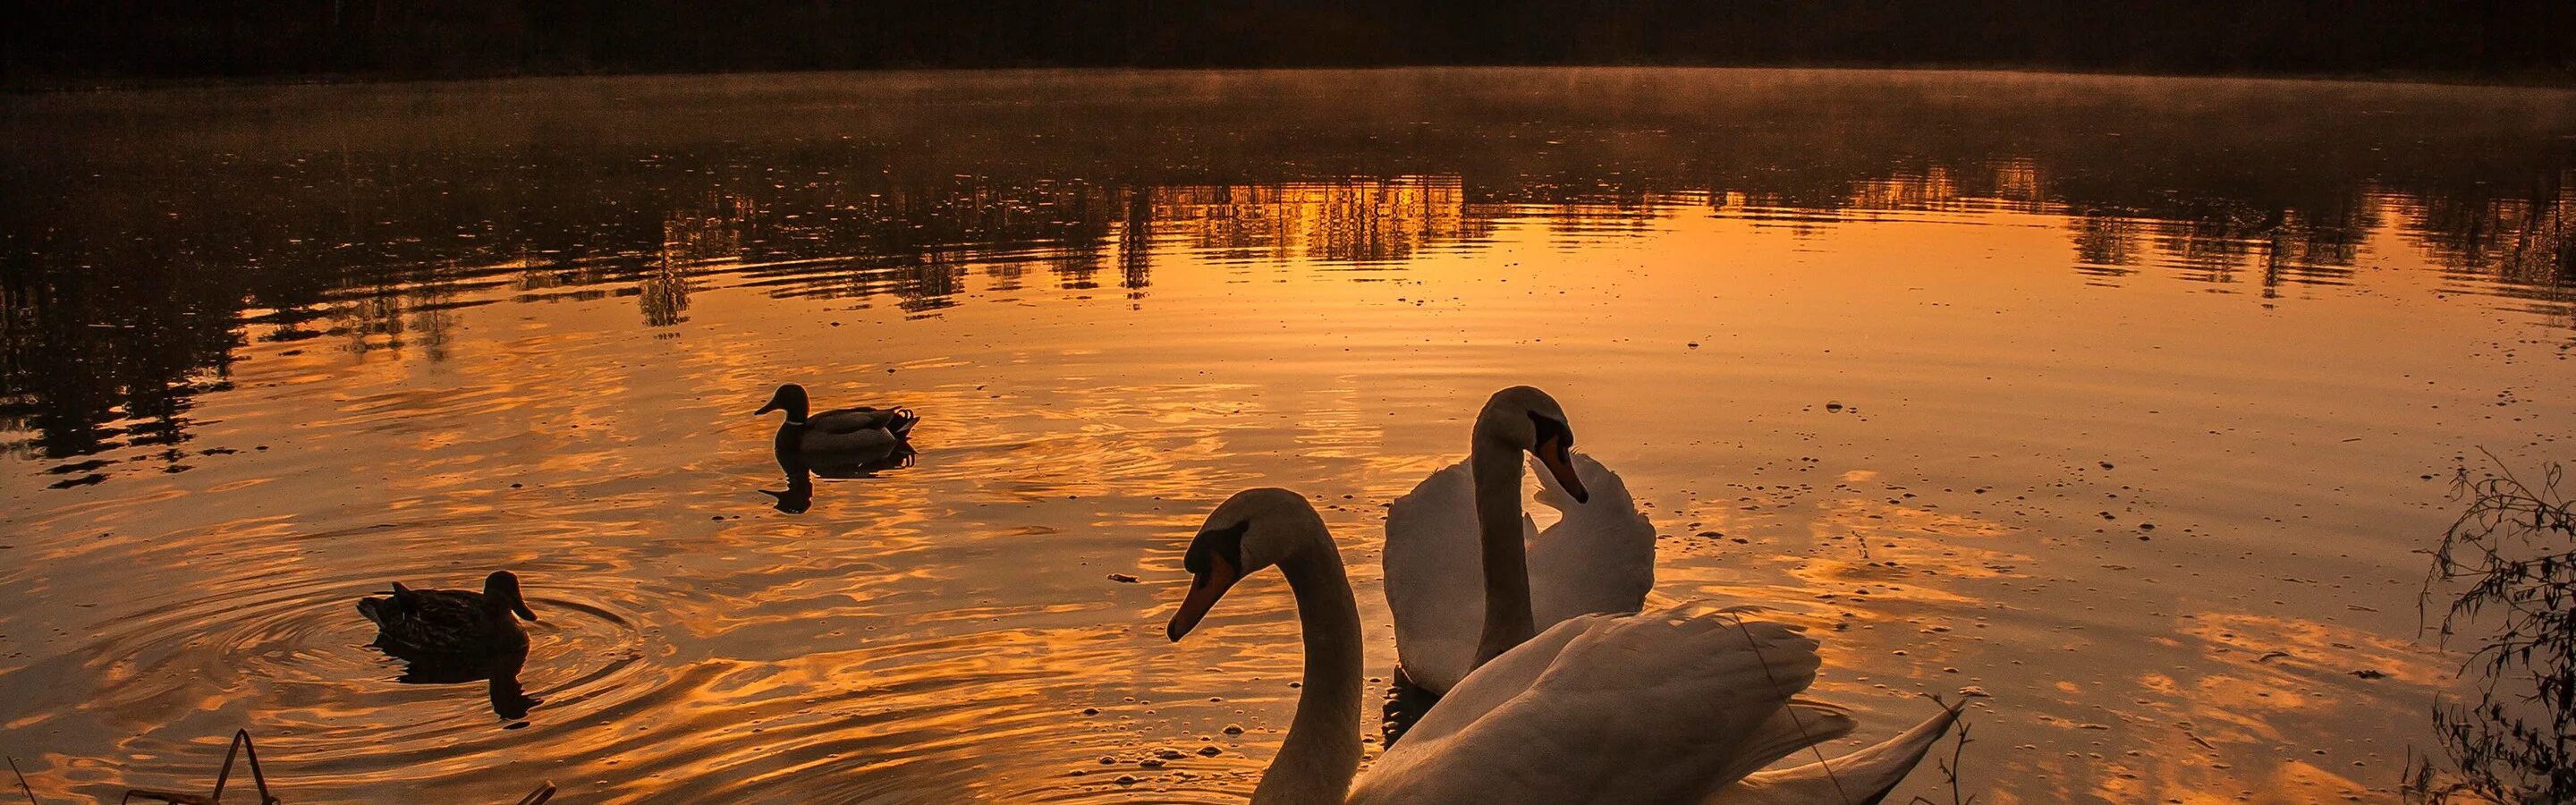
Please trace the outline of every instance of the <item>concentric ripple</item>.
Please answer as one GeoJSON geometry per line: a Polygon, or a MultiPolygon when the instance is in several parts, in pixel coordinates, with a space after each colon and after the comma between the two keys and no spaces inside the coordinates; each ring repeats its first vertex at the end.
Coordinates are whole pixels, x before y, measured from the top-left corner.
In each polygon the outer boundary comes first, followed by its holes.
{"type": "Polygon", "coordinates": [[[50,719],[76,729],[83,713],[108,725],[166,720],[171,713],[194,713],[118,740],[125,752],[211,766],[221,755],[205,747],[238,725],[253,726],[264,763],[293,770],[297,786],[382,786],[389,775],[428,778],[503,764],[497,757],[521,752],[524,727],[570,721],[650,697],[677,675],[643,662],[654,643],[630,612],[633,592],[582,574],[557,574],[541,567],[524,575],[545,586],[528,597],[540,620],[527,625],[532,652],[516,679],[541,704],[518,720],[498,717],[482,680],[423,685],[403,681],[408,665],[371,646],[375,628],[353,608],[360,596],[383,593],[387,580],[399,578],[426,588],[480,580],[449,568],[393,567],[369,581],[288,575],[210,580],[176,591],[185,596],[108,618],[97,626],[79,656],[85,672],[103,680],[97,695],[50,719]]]}

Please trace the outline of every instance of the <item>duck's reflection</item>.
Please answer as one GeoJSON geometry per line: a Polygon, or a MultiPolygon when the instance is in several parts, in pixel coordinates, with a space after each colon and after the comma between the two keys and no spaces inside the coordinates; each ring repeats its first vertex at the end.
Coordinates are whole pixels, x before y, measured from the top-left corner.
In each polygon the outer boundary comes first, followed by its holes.
{"type": "Polygon", "coordinates": [[[800,514],[810,509],[814,494],[813,478],[846,479],[869,478],[883,472],[914,466],[917,459],[916,451],[906,442],[895,442],[880,449],[833,453],[816,453],[798,449],[796,435],[783,428],[773,442],[773,454],[787,481],[785,490],[760,489],[760,493],[773,497],[775,510],[789,514],[800,514]]]}
{"type": "Polygon", "coordinates": [[[495,715],[504,720],[522,720],[540,700],[527,696],[518,678],[527,658],[527,650],[523,647],[513,652],[480,657],[431,657],[408,658],[404,673],[395,680],[406,684],[459,684],[481,681],[486,682],[488,702],[495,715]]]}

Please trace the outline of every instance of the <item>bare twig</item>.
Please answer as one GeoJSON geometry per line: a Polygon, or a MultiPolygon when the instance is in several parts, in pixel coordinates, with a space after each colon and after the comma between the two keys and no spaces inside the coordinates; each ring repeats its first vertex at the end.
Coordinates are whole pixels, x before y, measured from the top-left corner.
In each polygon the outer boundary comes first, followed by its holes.
{"type": "Polygon", "coordinates": [[[37,799],[22,772],[16,764],[13,756],[6,758],[22,790],[27,796],[30,805],[40,805],[37,799]]]}
{"type": "Polygon", "coordinates": [[[2419,618],[2445,644],[2475,623],[2483,632],[2462,664],[2463,677],[2477,680],[2467,697],[2437,697],[2433,715],[2450,767],[2438,777],[2430,761],[2404,773],[2408,797],[2429,801],[2569,801],[2576,798],[2576,705],[2576,504],[2560,491],[2564,467],[2548,462],[2535,484],[2509,470],[2491,453],[2485,454],[2498,470],[2475,479],[2464,466],[2454,476],[2454,494],[2469,504],[2430,553],[2434,560],[2419,600],[2419,618]]]}
{"type": "Polygon", "coordinates": [[[556,793],[556,788],[550,781],[546,781],[515,804],[518,805],[542,805],[551,799],[556,793]]]}
{"type": "Polygon", "coordinates": [[[250,736],[246,729],[236,731],[211,795],[203,796],[181,792],[170,792],[139,789],[129,789],[119,803],[138,797],[176,805],[218,805],[237,757],[246,759],[259,795],[260,805],[279,805],[282,801],[270,794],[250,736]]]}
{"type": "MultiPolygon", "coordinates": [[[[1965,746],[1973,741],[1969,734],[1973,725],[1963,719],[1958,724],[1958,733],[1954,741],[1952,756],[1946,760],[1935,758],[1936,768],[1943,773],[1950,796],[1951,805],[1974,805],[1977,795],[1964,793],[1960,773],[1963,766],[1962,760],[1965,746]]],[[[1940,805],[1935,801],[1917,794],[1906,805],[1940,805]]],[[[1937,703],[1942,701],[1939,696],[1932,696],[1937,703]]]]}

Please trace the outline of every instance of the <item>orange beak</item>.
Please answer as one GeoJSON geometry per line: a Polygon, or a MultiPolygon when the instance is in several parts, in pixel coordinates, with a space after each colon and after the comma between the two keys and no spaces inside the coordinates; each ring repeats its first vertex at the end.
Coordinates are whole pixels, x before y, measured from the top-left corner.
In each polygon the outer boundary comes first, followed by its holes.
{"type": "Polygon", "coordinates": [[[1569,450],[1560,439],[1551,438],[1536,446],[1533,452],[1542,464],[1578,504],[1588,503],[1588,492],[1572,467],[1569,450]]]}
{"type": "Polygon", "coordinates": [[[1167,637],[1175,643],[1192,630],[1213,606],[1239,579],[1239,571],[1221,556],[1210,555],[1209,571],[1196,576],[1184,600],[1167,625],[1167,637]]]}

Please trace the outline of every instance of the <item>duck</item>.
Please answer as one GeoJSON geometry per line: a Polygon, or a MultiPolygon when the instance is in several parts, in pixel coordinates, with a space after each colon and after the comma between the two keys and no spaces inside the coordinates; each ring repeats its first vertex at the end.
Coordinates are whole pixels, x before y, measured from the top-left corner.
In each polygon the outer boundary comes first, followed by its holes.
{"type": "Polygon", "coordinates": [[[1478,653],[1480,645],[1498,653],[1563,620],[1590,613],[1639,613],[1655,581],[1656,532],[1617,474],[1585,454],[1574,452],[1574,433],[1563,407],[1548,393],[1530,386],[1515,386],[1492,393],[1474,421],[1468,458],[1436,472],[1388,506],[1382,562],[1383,589],[1394,620],[1401,682],[1437,697],[1493,655],[1478,653]],[[1557,522],[1541,532],[1524,511],[1521,496],[1524,470],[1535,464],[1542,488],[1536,500],[1561,514],[1557,522]],[[1526,595],[1532,607],[1489,612],[1485,600],[1497,596],[1526,595]],[[1491,590],[1481,569],[1502,561],[1525,565],[1500,569],[1499,584],[1517,589],[1491,590]],[[1514,542],[1510,557],[1480,547],[1496,539],[1514,542]]]}
{"type": "MultiPolygon", "coordinates": [[[[1835,762],[1827,774],[1758,771],[1777,760],[1851,732],[1855,722],[1844,709],[1800,697],[1819,671],[1818,643],[1797,627],[1695,602],[1626,615],[1597,613],[1568,618],[1478,664],[1429,710],[1402,742],[1387,749],[1363,776],[1359,723],[1364,645],[1357,604],[1335,541],[1311,503],[1294,491],[1266,488],[1238,492],[1210,513],[1182,555],[1190,586],[1165,628],[1174,643],[1191,634],[1240,579],[1277,567],[1294,598],[1305,653],[1300,692],[1288,733],[1250,799],[1258,805],[1326,805],[1330,803],[1732,805],[1736,803],[1868,803],[1885,797],[1957,717],[1956,707],[1895,741],[1835,762]]],[[[1488,565],[1489,584],[1509,592],[1509,564],[1488,565]]],[[[1507,555],[1524,543],[1512,533],[1493,552],[1507,555]]],[[[1528,608],[1522,593],[1486,606],[1528,608]]]]}
{"type": "Polygon", "coordinates": [[[444,589],[413,589],[396,580],[388,597],[363,597],[357,604],[358,611],[380,630],[373,644],[391,655],[416,662],[476,664],[482,658],[525,655],[529,641],[517,619],[533,622],[539,620],[524,600],[518,578],[511,571],[499,570],[487,575],[482,592],[444,589]]]}
{"type": "Polygon", "coordinates": [[[786,412],[786,418],[776,436],[775,449],[819,456],[834,456],[858,453],[895,453],[908,447],[908,435],[920,418],[909,409],[860,407],[808,413],[809,395],[801,385],[790,383],[779,387],[768,403],[756,411],[756,415],[782,410],[786,412]]]}

